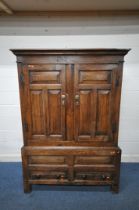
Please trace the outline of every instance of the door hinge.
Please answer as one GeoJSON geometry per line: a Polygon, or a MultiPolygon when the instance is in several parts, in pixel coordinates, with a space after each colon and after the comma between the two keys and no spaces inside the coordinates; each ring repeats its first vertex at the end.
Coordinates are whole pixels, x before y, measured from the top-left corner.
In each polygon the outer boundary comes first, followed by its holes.
{"type": "Polygon", "coordinates": [[[112,131],[114,134],[117,130],[117,124],[115,122],[112,126],[112,131]]]}
{"type": "Polygon", "coordinates": [[[19,76],[19,80],[20,86],[24,86],[24,76],[22,72],[21,72],[19,76]]]}
{"type": "Polygon", "coordinates": [[[25,122],[23,122],[23,130],[27,132],[28,130],[28,124],[25,122]]]}

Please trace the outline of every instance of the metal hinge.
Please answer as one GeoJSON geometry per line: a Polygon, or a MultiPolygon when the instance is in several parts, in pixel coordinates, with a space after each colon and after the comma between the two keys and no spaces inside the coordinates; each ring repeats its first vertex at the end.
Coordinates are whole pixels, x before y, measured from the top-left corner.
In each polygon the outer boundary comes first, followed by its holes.
{"type": "Polygon", "coordinates": [[[23,130],[27,132],[28,130],[28,124],[25,122],[23,122],[23,130]]]}
{"type": "Polygon", "coordinates": [[[19,76],[19,82],[21,86],[24,86],[24,76],[22,72],[21,72],[19,76]]]}

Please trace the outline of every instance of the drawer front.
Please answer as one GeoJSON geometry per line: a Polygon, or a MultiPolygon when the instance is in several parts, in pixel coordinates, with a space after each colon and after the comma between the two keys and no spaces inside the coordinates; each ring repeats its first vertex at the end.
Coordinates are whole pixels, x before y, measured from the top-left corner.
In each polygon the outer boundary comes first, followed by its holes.
{"type": "Polygon", "coordinates": [[[63,181],[68,179],[68,177],[67,170],[60,170],[52,169],[54,170],[50,169],[52,170],[40,170],[42,171],[35,170],[31,170],[30,173],[30,178],[33,180],[50,180],[63,181]]]}
{"type": "Polygon", "coordinates": [[[55,181],[56,182],[61,182],[68,179],[68,169],[67,160],[66,156],[58,156],[52,155],[54,156],[48,155],[36,155],[38,156],[33,155],[31,156],[29,156],[29,162],[28,166],[29,170],[29,175],[31,180],[36,180],[41,181],[45,180],[49,182],[51,180],[55,181]]]}
{"type": "Polygon", "coordinates": [[[77,148],[75,150],[71,148],[67,148],[67,151],[59,148],[56,151],[56,148],[51,150],[50,148],[46,149],[46,150],[42,148],[42,150],[40,149],[26,150],[26,154],[28,158],[27,171],[28,169],[28,176],[30,183],[39,184],[80,184],[88,184],[86,185],[93,184],[109,184],[113,183],[118,179],[120,159],[121,154],[119,149],[114,149],[106,148],[108,149],[100,148],[93,148],[86,151],[85,149],[77,148]]]}
{"type": "Polygon", "coordinates": [[[109,182],[113,180],[114,179],[114,175],[113,173],[103,172],[97,173],[99,172],[80,172],[78,171],[74,173],[75,181],[77,180],[80,181],[88,181],[86,180],[91,181],[102,181],[109,182]]]}

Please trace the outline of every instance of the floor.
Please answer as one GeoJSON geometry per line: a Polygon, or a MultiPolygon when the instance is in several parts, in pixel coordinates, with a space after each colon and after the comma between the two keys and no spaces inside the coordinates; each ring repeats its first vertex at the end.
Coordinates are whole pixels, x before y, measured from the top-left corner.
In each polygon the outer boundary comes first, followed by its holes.
{"type": "Polygon", "coordinates": [[[48,186],[34,185],[32,193],[28,194],[23,194],[22,181],[22,174],[21,163],[0,163],[0,210],[63,210],[124,210],[139,210],[139,163],[123,163],[121,166],[121,186],[119,194],[114,194],[109,191],[109,187],[99,187],[89,186],[85,187],[81,186],[48,186]]]}

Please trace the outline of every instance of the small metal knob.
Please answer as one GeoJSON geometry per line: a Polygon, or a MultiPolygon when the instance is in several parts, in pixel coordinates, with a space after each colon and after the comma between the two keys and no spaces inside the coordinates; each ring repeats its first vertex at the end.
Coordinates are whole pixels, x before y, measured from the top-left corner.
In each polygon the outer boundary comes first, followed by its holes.
{"type": "Polygon", "coordinates": [[[87,175],[83,175],[82,178],[85,179],[87,178],[87,175]]]}
{"type": "Polygon", "coordinates": [[[103,181],[104,180],[106,179],[106,175],[102,175],[101,177],[103,181]]]}
{"type": "Polygon", "coordinates": [[[61,175],[60,178],[61,179],[65,179],[65,175],[61,175]]]}
{"type": "Polygon", "coordinates": [[[60,175],[56,175],[56,178],[59,179],[60,179],[60,175]]]}
{"type": "Polygon", "coordinates": [[[33,65],[28,65],[29,68],[33,68],[35,66],[33,65]]]}
{"type": "Polygon", "coordinates": [[[35,175],[35,178],[40,179],[41,177],[41,175],[37,174],[39,175],[35,175]]]}
{"type": "Polygon", "coordinates": [[[107,176],[106,179],[109,180],[110,180],[110,176],[107,176]]]}
{"type": "Polygon", "coordinates": [[[116,151],[112,151],[111,154],[114,155],[116,154],[116,151]]]}

